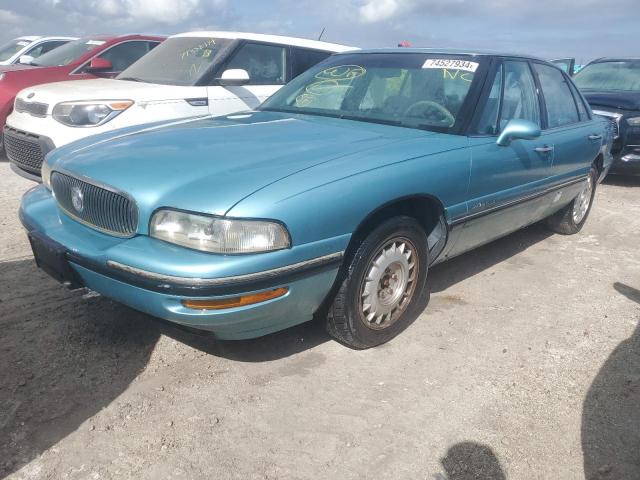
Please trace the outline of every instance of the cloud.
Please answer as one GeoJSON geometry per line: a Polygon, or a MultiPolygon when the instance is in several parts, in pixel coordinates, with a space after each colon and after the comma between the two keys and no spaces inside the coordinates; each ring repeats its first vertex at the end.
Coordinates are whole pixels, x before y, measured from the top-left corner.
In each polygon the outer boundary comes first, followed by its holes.
{"type": "Polygon", "coordinates": [[[398,13],[402,6],[407,3],[400,0],[369,0],[364,5],[359,8],[361,19],[366,22],[376,22],[388,19],[398,13]]]}
{"type": "Polygon", "coordinates": [[[19,15],[10,10],[0,9],[0,25],[7,24],[15,25],[20,23],[21,19],[19,15]]]}

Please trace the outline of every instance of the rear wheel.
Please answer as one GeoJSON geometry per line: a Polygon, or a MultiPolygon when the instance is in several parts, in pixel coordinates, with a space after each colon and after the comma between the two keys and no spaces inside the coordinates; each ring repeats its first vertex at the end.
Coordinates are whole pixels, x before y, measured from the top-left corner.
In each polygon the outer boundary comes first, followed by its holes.
{"type": "Polygon", "coordinates": [[[327,313],[327,330],[335,339],[348,346],[359,349],[369,348],[389,341],[412,323],[427,305],[429,294],[426,283],[428,264],[427,238],[423,229],[412,217],[396,217],[384,222],[367,236],[351,259],[345,276],[327,313]]]}
{"type": "Polygon", "coordinates": [[[546,219],[547,226],[553,231],[562,234],[568,235],[578,233],[585,224],[591,209],[596,188],[598,173],[597,168],[593,167],[583,185],[582,189],[576,198],[568,205],[553,215],[546,219]]]}

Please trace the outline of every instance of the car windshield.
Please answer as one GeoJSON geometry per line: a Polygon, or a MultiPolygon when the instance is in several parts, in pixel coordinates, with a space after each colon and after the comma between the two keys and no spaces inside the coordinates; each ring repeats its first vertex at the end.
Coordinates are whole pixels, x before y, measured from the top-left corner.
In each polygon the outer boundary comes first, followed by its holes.
{"type": "Polygon", "coordinates": [[[9,59],[25,47],[31,43],[30,41],[21,39],[16,39],[4,44],[0,48],[0,61],[5,61],[9,59]]]}
{"type": "Polygon", "coordinates": [[[121,73],[117,78],[123,80],[129,80],[160,84],[186,86],[196,85],[205,75],[215,69],[231,49],[235,40],[204,37],[175,37],[168,39],[121,73]]]}
{"type": "Polygon", "coordinates": [[[262,104],[261,110],[288,112],[299,114],[318,115],[421,129],[446,132],[453,128],[473,82],[480,64],[478,59],[472,57],[414,53],[398,53],[394,54],[378,53],[366,54],[338,54],[299,76],[262,104]]]}
{"type": "Polygon", "coordinates": [[[586,66],[574,77],[574,81],[580,89],[587,90],[617,91],[640,91],[640,61],[608,61],[593,63],[586,66]]]}
{"type": "Polygon", "coordinates": [[[33,65],[42,66],[64,66],[73,62],[81,57],[88,52],[93,50],[99,47],[106,42],[102,40],[90,39],[87,38],[69,42],[49,52],[42,55],[32,62],[33,65]]]}

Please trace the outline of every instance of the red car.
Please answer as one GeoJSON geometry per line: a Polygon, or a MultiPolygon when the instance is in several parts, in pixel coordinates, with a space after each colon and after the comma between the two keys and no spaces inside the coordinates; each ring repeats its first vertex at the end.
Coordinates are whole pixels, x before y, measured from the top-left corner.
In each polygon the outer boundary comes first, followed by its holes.
{"type": "MultiPolygon", "coordinates": [[[[166,37],[141,35],[129,35],[115,36],[97,35],[70,42],[35,59],[31,65],[16,64],[16,65],[0,66],[0,133],[4,127],[7,117],[12,110],[16,94],[23,89],[35,85],[60,81],[87,79],[99,77],[114,77],[163,41],[166,37]]],[[[43,114],[46,110],[46,105],[34,102],[30,104],[34,115],[43,114]],[[38,113],[37,108],[44,109],[42,113],[38,113]]]]}

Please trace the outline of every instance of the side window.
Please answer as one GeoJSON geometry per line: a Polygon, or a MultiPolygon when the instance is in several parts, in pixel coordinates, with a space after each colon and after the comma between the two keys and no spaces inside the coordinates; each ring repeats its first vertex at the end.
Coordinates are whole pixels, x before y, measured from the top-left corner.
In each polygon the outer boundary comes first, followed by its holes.
{"type": "Polygon", "coordinates": [[[35,58],[36,58],[68,42],[66,41],[51,41],[49,42],[41,43],[28,52],[27,54],[35,58]]]}
{"type": "Polygon", "coordinates": [[[292,78],[296,77],[310,68],[324,60],[330,56],[332,52],[314,50],[292,47],[291,50],[292,72],[292,78]]]}
{"type": "Polygon", "coordinates": [[[500,109],[500,102],[502,94],[503,67],[501,64],[498,69],[491,89],[478,124],[477,133],[482,134],[495,135],[499,132],[498,124],[500,109]]]}
{"type": "Polygon", "coordinates": [[[579,122],[579,117],[578,110],[569,86],[562,72],[555,68],[550,66],[536,63],[534,67],[538,75],[545,100],[548,120],[548,127],[552,128],[579,122]]]}
{"type": "Polygon", "coordinates": [[[226,66],[225,69],[241,69],[246,70],[249,75],[250,79],[249,85],[281,85],[285,83],[285,65],[286,51],[284,47],[259,44],[246,43],[240,48],[226,66]]]}
{"type": "Polygon", "coordinates": [[[112,71],[116,72],[120,72],[124,70],[144,55],[150,51],[150,42],[140,41],[132,41],[119,44],[109,49],[99,56],[99,57],[110,61],[113,66],[112,71]]]}
{"type": "Polygon", "coordinates": [[[520,61],[504,61],[504,91],[500,116],[500,130],[502,130],[510,120],[515,119],[527,120],[540,125],[540,107],[536,88],[533,76],[529,67],[528,63],[520,61]]]}
{"type": "Polygon", "coordinates": [[[573,95],[578,107],[579,116],[581,121],[586,121],[590,119],[590,116],[583,100],[576,87],[572,82],[568,82],[573,95]]]}

